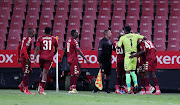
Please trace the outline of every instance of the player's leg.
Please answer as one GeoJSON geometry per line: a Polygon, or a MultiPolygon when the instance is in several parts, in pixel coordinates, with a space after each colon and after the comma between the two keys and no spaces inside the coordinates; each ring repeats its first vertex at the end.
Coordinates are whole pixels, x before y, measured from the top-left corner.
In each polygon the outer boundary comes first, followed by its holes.
{"type": "Polygon", "coordinates": [[[29,78],[32,71],[31,64],[26,64],[26,60],[25,59],[21,59],[20,61],[23,67],[23,74],[24,72],[23,76],[23,80],[24,90],[24,94],[35,94],[31,92],[28,90],[28,88],[29,78]]]}
{"type": "Polygon", "coordinates": [[[46,86],[47,77],[50,67],[51,69],[52,63],[53,62],[44,60],[41,66],[42,67],[43,67],[42,75],[42,79],[40,85],[42,88],[40,90],[39,94],[45,94],[43,95],[47,94],[44,92],[45,84],[46,86]]]}
{"type": "Polygon", "coordinates": [[[75,63],[70,64],[70,75],[71,73],[70,82],[70,86],[69,93],[78,93],[76,89],[76,85],[79,77],[80,71],[78,63],[79,62],[75,62],[75,63]]]}
{"type": "Polygon", "coordinates": [[[155,95],[157,95],[161,94],[161,90],[160,92],[158,80],[155,73],[156,73],[157,69],[157,60],[154,60],[154,63],[152,63],[152,69],[151,67],[153,81],[156,89],[155,95]]]}
{"type": "Polygon", "coordinates": [[[126,77],[126,82],[128,94],[131,94],[131,80],[130,73],[131,67],[130,63],[131,59],[128,58],[130,57],[125,55],[124,63],[124,67],[126,74],[125,73],[126,77]]]}
{"type": "Polygon", "coordinates": [[[119,66],[120,64],[118,62],[117,60],[116,74],[117,72],[115,84],[115,90],[116,88],[115,93],[120,94],[119,88],[120,82],[120,71],[119,66]]]}
{"type": "MultiPolygon", "coordinates": [[[[24,59],[20,59],[21,67],[22,65],[23,75],[23,79],[24,81],[24,74],[25,70],[26,60],[24,59]]],[[[18,86],[20,90],[20,91],[24,93],[24,82],[23,80],[18,86]]]]}
{"type": "Polygon", "coordinates": [[[138,88],[137,77],[136,73],[135,73],[137,61],[137,57],[135,57],[131,59],[131,66],[132,66],[130,74],[131,74],[134,84],[134,93],[136,94],[138,92],[138,88]]]}

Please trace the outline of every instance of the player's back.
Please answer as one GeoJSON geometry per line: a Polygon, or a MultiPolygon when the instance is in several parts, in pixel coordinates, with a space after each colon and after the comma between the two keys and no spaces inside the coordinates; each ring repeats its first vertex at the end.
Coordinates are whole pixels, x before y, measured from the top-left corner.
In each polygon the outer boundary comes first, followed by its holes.
{"type": "Polygon", "coordinates": [[[152,42],[148,40],[146,40],[142,42],[142,46],[144,46],[146,50],[145,55],[146,53],[146,60],[156,59],[155,48],[152,42]]]}
{"type": "Polygon", "coordinates": [[[119,41],[115,41],[113,46],[115,46],[115,48],[117,56],[117,60],[121,61],[122,60],[123,60],[125,55],[124,50],[124,45],[121,45],[123,46],[119,49],[117,48],[119,41]]]}
{"type": "Polygon", "coordinates": [[[130,33],[128,34],[127,34],[121,37],[122,38],[122,42],[125,48],[125,53],[128,53],[135,52],[136,54],[137,50],[137,40],[139,39],[143,39],[143,36],[142,36],[138,34],[130,33]]]}
{"type": "Polygon", "coordinates": [[[20,56],[21,58],[25,58],[24,54],[23,47],[25,47],[27,51],[27,54],[30,55],[31,51],[32,42],[32,38],[28,36],[26,36],[22,38],[20,45],[20,56]]]}
{"type": "Polygon", "coordinates": [[[66,46],[67,53],[68,61],[69,63],[74,61],[77,60],[77,51],[79,48],[79,47],[78,43],[75,39],[71,38],[67,41],[66,46]]]}
{"type": "Polygon", "coordinates": [[[47,35],[39,37],[37,41],[36,46],[39,46],[40,48],[40,53],[39,51],[40,57],[40,59],[48,60],[52,60],[54,55],[54,46],[56,46],[57,48],[58,44],[57,46],[57,42],[56,38],[50,35],[47,35]]]}

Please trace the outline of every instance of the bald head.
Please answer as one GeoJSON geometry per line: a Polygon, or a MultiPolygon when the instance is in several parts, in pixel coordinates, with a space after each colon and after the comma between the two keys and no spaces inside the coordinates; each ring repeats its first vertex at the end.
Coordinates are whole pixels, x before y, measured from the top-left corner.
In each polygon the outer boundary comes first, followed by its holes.
{"type": "Polygon", "coordinates": [[[111,39],[109,38],[113,35],[112,34],[110,30],[104,30],[104,36],[109,39],[111,39]]]}
{"type": "Polygon", "coordinates": [[[28,28],[28,36],[33,37],[34,37],[35,33],[35,30],[32,28],[28,28]]]}

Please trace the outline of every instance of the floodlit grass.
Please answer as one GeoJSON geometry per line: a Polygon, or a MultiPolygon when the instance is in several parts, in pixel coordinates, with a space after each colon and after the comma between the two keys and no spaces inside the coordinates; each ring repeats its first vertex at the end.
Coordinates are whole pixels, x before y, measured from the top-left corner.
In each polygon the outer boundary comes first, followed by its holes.
{"type": "Polygon", "coordinates": [[[115,94],[113,91],[111,94],[103,93],[105,92],[100,92],[94,93],[90,91],[79,91],[79,93],[77,94],[68,94],[68,91],[59,91],[59,93],[56,93],[55,90],[46,90],[44,91],[48,94],[46,95],[39,95],[36,90],[31,90],[37,94],[33,95],[29,95],[21,93],[19,90],[0,89],[0,105],[180,105],[180,94],[176,93],[164,93],[160,95],[142,95],[138,94],[134,95],[128,94],[121,95],[119,94],[115,94]]]}

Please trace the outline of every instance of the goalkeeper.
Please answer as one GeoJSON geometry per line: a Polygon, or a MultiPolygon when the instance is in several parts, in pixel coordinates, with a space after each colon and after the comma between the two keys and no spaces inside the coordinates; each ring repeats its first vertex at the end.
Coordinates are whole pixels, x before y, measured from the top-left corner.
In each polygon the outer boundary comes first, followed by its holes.
{"type": "Polygon", "coordinates": [[[143,39],[143,40],[147,39],[147,38],[143,36],[138,34],[130,33],[131,31],[131,27],[129,26],[125,26],[124,29],[125,35],[121,37],[118,44],[118,48],[122,47],[122,43],[124,45],[125,53],[124,64],[124,68],[126,72],[126,82],[128,90],[128,94],[131,94],[131,79],[130,75],[131,75],[134,83],[134,93],[137,93],[138,91],[138,89],[137,76],[135,72],[136,68],[137,61],[137,57],[131,58],[133,59],[129,58],[132,54],[133,54],[137,52],[137,40],[139,39],[143,39]]]}

